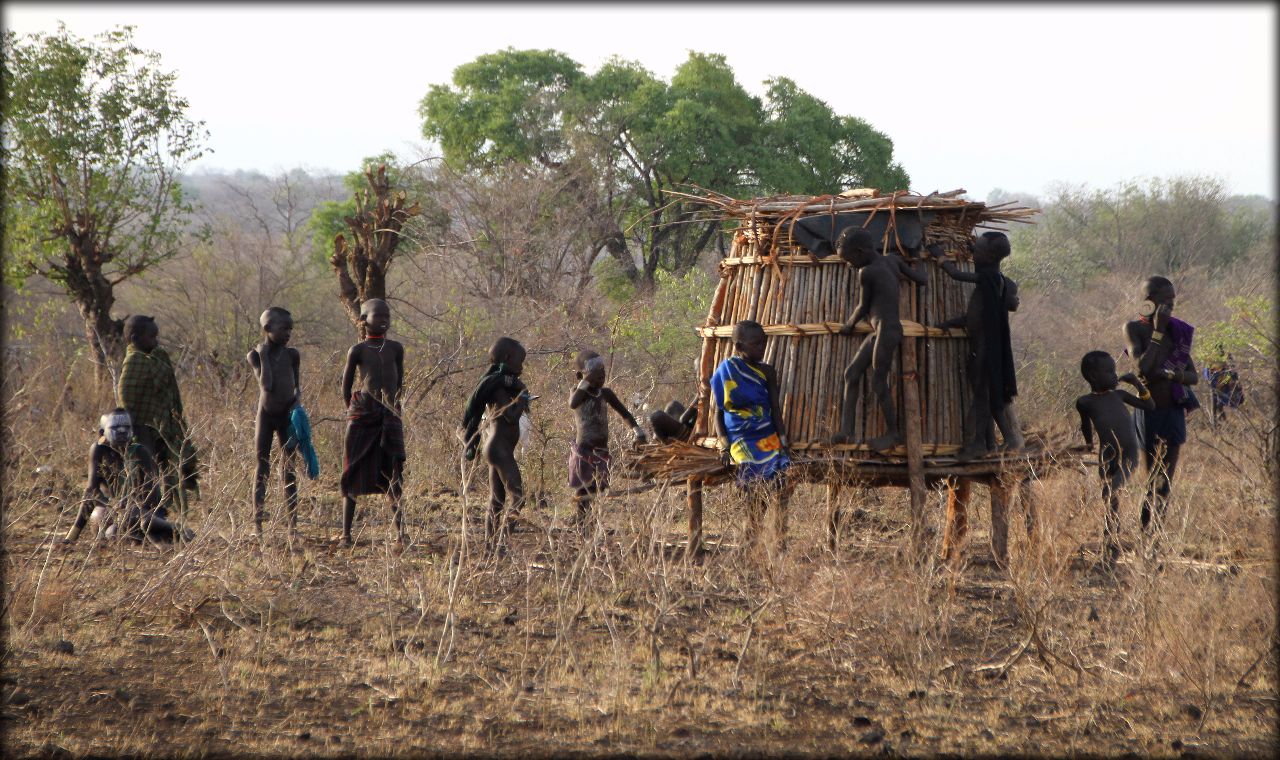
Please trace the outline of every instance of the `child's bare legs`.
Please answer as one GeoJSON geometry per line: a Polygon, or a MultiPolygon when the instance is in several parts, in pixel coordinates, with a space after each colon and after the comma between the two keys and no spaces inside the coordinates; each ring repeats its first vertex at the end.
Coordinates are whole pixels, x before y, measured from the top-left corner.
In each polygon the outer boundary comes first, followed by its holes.
{"type": "Polygon", "coordinates": [[[1141,524],[1144,531],[1148,530],[1153,517],[1158,527],[1163,518],[1171,489],[1171,483],[1177,463],[1180,450],[1180,445],[1158,440],[1156,453],[1144,451],[1143,457],[1148,473],[1148,487],[1141,510],[1141,524]]]}
{"type": "Polygon", "coordinates": [[[944,562],[952,563],[958,561],[962,554],[962,549],[968,530],[968,516],[967,512],[971,493],[971,482],[967,479],[957,479],[949,482],[946,515],[942,546],[942,557],[944,562]]]}
{"type": "Polygon", "coordinates": [[[1150,535],[1150,544],[1148,550],[1151,556],[1155,554],[1157,541],[1166,512],[1170,494],[1173,475],[1176,468],[1180,451],[1180,444],[1171,444],[1161,438],[1156,443],[1156,450],[1151,452],[1144,449],[1143,459],[1147,472],[1147,488],[1141,508],[1140,519],[1143,533],[1150,535]]]}
{"type": "Polygon", "coordinates": [[[589,516],[591,504],[591,492],[585,488],[580,488],[575,491],[572,501],[575,508],[575,525],[580,529],[586,525],[589,516]]]}
{"type": "Polygon", "coordinates": [[[387,491],[388,503],[392,513],[394,526],[396,531],[396,541],[401,544],[407,544],[408,538],[404,528],[401,508],[402,492],[402,477],[397,473],[390,482],[387,491]]]}
{"type": "Polygon", "coordinates": [[[288,518],[288,526],[290,531],[296,531],[297,526],[298,492],[295,468],[297,457],[296,451],[284,450],[282,446],[283,455],[282,470],[282,477],[285,489],[288,518]]]}
{"type": "Polygon", "coordinates": [[[787,530],[789,509],[790,485],[783,476],[776,479],[767,485],[767,504],[770,511],[770,519],[772,531],[772,544],[775,554],[779,555],[786,552],[787,546],[787,530]]]}
{"type": "MultiPolygon", "coordinates": [[[[403,543],[408,540],[403,528],[403,522],[400,507],[402,489],[400,480],[397,476],[389,485],[387,492],[388,501],[392,514],[398,542],[403,543]]],[[[356,500],[354,496],[346,495],[344,499],[343,530],[341,544],[348,547],[353,545],[352,530],[356,507],[356,500]]]]}
{"type": "Polygon", "coordinates": [[[892,359],[903,337],[900,325],[891,326],[882,324],[873,336],[863,340],[854,359],[846,369],[840,433],[833,437],[833,443],[853,443],[857,399],[856,395],[858,382],[869,366],[872,372],[871,385],[881,409],[886,425],[886,433],[867,442],[871,449],[881,452],[902,444],[902,438],[898,426],[895,408],[888,381],[888,375],[892,367],[892,359]]]}
{"type": "Polygon", "coordinates": [[[841,444],[854,442],[854,433],[857,403],[857,386],[862,376],[871,364],[875,343],[875,335],[865,337],[857,350],[854,358],[846,368],[844,374],[843,401],[841,415],[841,429],[833,438],[834,443],[841,444]]]}
{"type": "Polygon", "coordinates": [[[186,501],[181,489],[181,479],[175,455],[169,444],[156,429],[146,425],[138,424],[134,426],[134,440],[150,451],[155,461],[160,474],[160,503],[167,513],[178,513],[185,517],[186,501]]]}
{"type": "Polygon", "coordinates": [[[514,452],[505,452],[492,448],[489,452],[490,470],[490,507],[486,522],[486,542],[493,546],[503,543],[509,530],[510,520],[521,512],[524,499],[521,473],[514,457],[514,452]],[[510,504],[506,506],[509,496],[510,504]]]}
{"type": "Polygon", "coordinates": [[[746,515],[747,519],[743,544],[743,553],[749,555],[755,552],[761,545],[765,546],[771,557],[786,551],[786,539],[790,486],[783,475],[770,480],[756,480],[743,485],[742,493],[746,501],[746,515]],[[769,534],[762,542],[762,536],[767,527],[769,534]]]}
{"type": "Polygon", "coordinates": [[[285,491],[290,530],[296,529],[296,516],[298,500],[295,470],[296,452],[288,450],[285,446],[288,433],[288,416],[270,415],[259,412],[255,429],[255,446],[257,458],[254,495],[254,517],[257,534],[261,538],[267,484],[270,468],[270,458],[273,435],[282,453],[282,475],[285,491]]]}
{"type": "Polygon", "coordinates": [[[352,525],[354,520],[356,505],[356,498],[347,494],[344,498],[343,531],[341,541],[341,545],[349,547],[353,545],[352,534],[352,525]]]}
{"type": "Polygon", "coordinates": [[[872,387],[877,397],[886,426],[886,433],[867,442],[870,448],[882,452],[903,444],[903,440],[898,424],[895,407],[888,381],[888,376],[891,369],[893,357],[903,337],[901,325],[882,325],[876,334],[875,347],[872,363],[872,387]]]}
{"type": "Polygon", "coordinates": [[[957,458],[961,460],[974,459],[987,453],[990,449],[994,432],[991,428],[992,414],[987,381],[982,372],[981,358],[977,354],[971,353],[968,359],[967,373],[970,381],[971,393],[970,403],[966,409],[963,426],[966,442],[957,458]]]}
{"type": "Polygon", "coordinates": [[[1110,462],[1100,466],[1100,476],[1102,480],[1102,493],[1104,505],[1103,558],[1103,566],[1109,569],[1113,568],[1120,553],[1119,538],[1120,532],[1119,491],[1125,481],[1125,476],[1118,462],[1110,462]]]}
{"type": "Polygon", "coordinates": [[[754,552],[759,543],[762,530],[764,513],[767,507],[765,501],[766,495],[762,484],[758,482],[744,483],[741,492],[745,501],[746,513],[746,522],[744,539],[742,545],[743,553],[748,555],[754,552]]]}

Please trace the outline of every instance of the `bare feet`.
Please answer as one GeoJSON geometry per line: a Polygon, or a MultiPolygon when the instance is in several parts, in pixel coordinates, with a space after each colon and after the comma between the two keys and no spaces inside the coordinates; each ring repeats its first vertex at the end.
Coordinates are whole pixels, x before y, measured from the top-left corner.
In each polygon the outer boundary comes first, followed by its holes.
{"type": "Polygon", "coordinates": [[[887,433],[869,441],[868,446],[873,450],[880,453],[884,453],[896,447],[903,445],[903,437],[898,433],[887,433]]]}
{"type": "Polygon", "coordinates": [[[1025,437],[1020,433],[1014,433],[1003,441],[1001,448],[1002,451],[1015,452],[1025,449],[1025,437]]]}

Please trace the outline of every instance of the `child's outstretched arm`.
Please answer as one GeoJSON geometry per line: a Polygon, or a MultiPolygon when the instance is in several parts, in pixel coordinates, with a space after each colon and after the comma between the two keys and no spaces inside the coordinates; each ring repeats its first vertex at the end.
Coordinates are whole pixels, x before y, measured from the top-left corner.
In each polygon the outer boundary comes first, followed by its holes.
{"type": "Polygon", "coordinates": [[[924,286],[928,284],[928,276],[927,271],[922,268],[917,269],[918,262],[914,262],[908,263],[902,256],[896,256],[892,257],[896,260],[898,270],[904,275],[919,285],[924,286]]]}
{"type": "Polygon", "coordinates": [[[950,260],[943,257],[943,247],[938,243],[932,243],[924,248],[926,255],[931,256],[937,260],[940,266],[951,278],[961,282],[976,283],[978,280],[977,274],[973,272],[968,272],[960,269],[950,260]]]}
{"type": "Polygon", "coordinates": [[[1087,401],[1089,397],[1085,396],[1077,400],[1076,407],[1080,417],[1081,432],[1086,444],[1091,447],[1093,446],[1093,428],[1092,421],[1087,409],[1087,401]]]}
{"type": "Polygon", "coordinates": [[[637,443],[643,443],[647,442],[647,436],[632,414],[616,395],[610,388],[604,387],[602,392],[607,403],[626,421],[633,433],[637,443]]]}

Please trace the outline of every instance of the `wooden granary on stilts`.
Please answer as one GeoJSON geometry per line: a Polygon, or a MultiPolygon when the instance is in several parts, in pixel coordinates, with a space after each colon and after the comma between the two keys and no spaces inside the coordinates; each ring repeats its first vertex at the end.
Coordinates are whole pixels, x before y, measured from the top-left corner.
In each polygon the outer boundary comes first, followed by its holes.
{"type": "MultiPolygon", "coordinates": [[[[733,353],[732,326],[744,318],[761,323],[767,336],[765,360],[778,370],[782,412],[793,452],[792,477],[799,481],[828,484],[828,540],[833,549],[837,528],[836,496],[843,485],[908,487],[911,491],[912,537],[922,547],[927,490],[943,482],[951,490],[944,547],[956,546],[965,528],[964,504],[973,481],[987,484],[991,492],[993,552],[999,560],[1006,556],[1009,503],[1020,493],[1029,527],[1034,513],[1028,483],[1049,469],[1080,457],[1079,450],[1054,450],[1042,438],[1029,434],[1026,448],[961,463],[955,457],[966,437],[963,422],[970,395],[966,373],[968,338],[964,329],[930,327],[963,313],[974,285],[953,280],[934,259],[918,256],[924,244],[939,242],[961,269],[972,269],[967,243],[977,228],[1027,221],[1036,210],[1005,204],[994,206],[961,198],[962,190],[925,196],[899,192],[881,196],[876,190],[854,190],[838,196],[782,196],[745,200],[709,193],[684,198],[702,204],[710,217],[736,223],[730,255],[720,262],[720,277],[705,324],[697,328],[704,341],[698,366],[699,414],[690,441],[649,448],[636,464],[641,473],[660,479],[685,481],[688,485],[691,552],[701,545],[702,489],[733,477],[717,463],[709,380],[718,364],[733,353]],[[854,225],[867,229],[884,253],[922,259],[930,277],[927,287],[901,281],[900,306],[904,337],[889,378],[906,445],[880,454],[863,443],[831,444],[840,424],[844,370],[871,329],[862,323],[853,337],[838,334],[860,296],[855,270],[834,253],[833,244],[842,230],[854,225]]],[[[866,441],[884,432],[884,421],[866,375],[859,388],[855,440],[866,441]]]]}

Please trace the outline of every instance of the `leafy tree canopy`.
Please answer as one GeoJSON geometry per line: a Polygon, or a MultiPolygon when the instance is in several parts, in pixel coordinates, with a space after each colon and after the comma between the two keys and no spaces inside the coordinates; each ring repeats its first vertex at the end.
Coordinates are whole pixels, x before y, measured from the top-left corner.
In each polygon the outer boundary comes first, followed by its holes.
{"type": "Polygon", "coordinates": [[[610,217],[613,232],[600,238],[616,242],[625,232],[626,252],[611,251],[632,277],[651,282],[659,266],[681,272],[693,264],[718,231],[713,223],[697,222],[692,208],[674,201],[669,192],[688,184],[736,195],[779,192],[834,193],[852,186],[877,186],[887,190],[906,188],[908,176],[892,158],[892,141],[859,118],[835,114],[829,106],[786,79],[771,80],[764,101],[743,89],[723,55],[692,52],[667,82],[635,62],[612,58],[591,75],[566,55],[552,50],[507,49],[457,67],[451,85],[433,84],[420,105],[424,136],[440,143],[446,161],[458,171],[489,172],[504,164],[523,164],[533,171],[553,171],[590,164],[601,179],[599,208],[610,217]]]}
{"type": "Polygon", "coordinates": [[[175,92],[177,73],[161,70],[158,54],[139,49],[132,41],[133,27],[123,26],[86,42],[60,26],[55,35],[37,34],[21,37],[5,31],[0,66],[4,134],[0,153],[5,169],[5,281],[20,287],[31,274],[39,274],[63,286],[76,302],[86,322],[86,332],[100,359],[117,348],[121,322],[110,318],[114,286],[177,253],[189,207],[177,177],[182,168],[202,155],[206,129],[185,115],[189,103],[175,92]]]}

